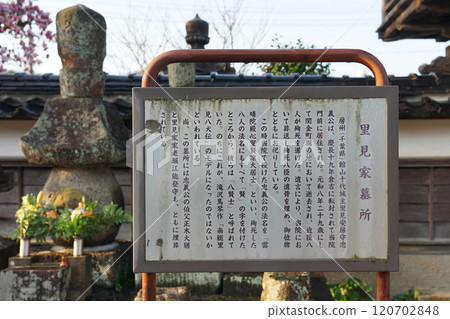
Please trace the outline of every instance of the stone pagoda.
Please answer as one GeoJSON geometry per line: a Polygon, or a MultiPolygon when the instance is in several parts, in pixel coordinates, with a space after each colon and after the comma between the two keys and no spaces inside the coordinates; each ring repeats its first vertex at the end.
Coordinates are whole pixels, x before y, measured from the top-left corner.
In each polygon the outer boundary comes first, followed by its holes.
{"type": "Polygon", "coordinates": [[[105,85],[105,73],[101,70],[106,53],[106,22],[102,15],[82,5],[77,5],[60,11],[57,15],[57,29],[58,51],[64,68],[60,71],[60,91],[61,97],[48,100],[40,117],[32,129],[20,139],[21,147],[30,164],[54,166],[43,189],[45,202],[52,202],[60,207],[65,205],[74,208],[84,195],[87,202],[97,200],[100,206],[113,202],[123,207],[124,202],[122,190],[109,166],[125,162],[126,153],[125,144],[129,136],[129,132],[120,118],[114,105],[102,99],[105,85]]]}

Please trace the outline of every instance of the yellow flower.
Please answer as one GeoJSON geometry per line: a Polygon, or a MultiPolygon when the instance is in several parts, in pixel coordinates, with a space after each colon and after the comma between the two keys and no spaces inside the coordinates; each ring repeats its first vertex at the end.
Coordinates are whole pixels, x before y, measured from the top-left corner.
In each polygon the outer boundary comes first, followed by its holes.
{"type": "Polygon", "coordinates": [[[36,207],[41,207],[41,203],[43,195],[43,191],[41,190],[38,194],[36,200],[36,207]]]}
{"type": "Polygon", "coordinates": [[[46,216],[49,218],[57,219],[59,216],[59,214],[58,214],[56,209],[52,210],[46,212],[46,216]]]}
{"type": "Polygon", "coordinates": [[[27,205],[28,203],[28,196],[30,195],[26,195],[21,197],[22,199],[22,204],[20,205],[24,206],[22,205],[27,205]]]}
{"type": "Polygon", "coordinates": [[[18,212],[15,213],[15,217],[16,217],[20,220],[22,220],[24,216],[24,211],[22,208],[16,211],[18,212]]]}

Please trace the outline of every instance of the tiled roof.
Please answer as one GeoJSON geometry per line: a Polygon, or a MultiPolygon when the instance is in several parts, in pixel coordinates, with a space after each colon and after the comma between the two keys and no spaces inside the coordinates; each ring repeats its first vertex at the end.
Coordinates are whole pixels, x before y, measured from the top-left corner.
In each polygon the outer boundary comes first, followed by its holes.
{"type": "MultiPolygon", "coordinates": [[[[0,74],[0,119],[38,119],[48,98],[59,96],[59,77],[53,74],[33,75],[19,74],[0,74]]],[[[401,118],[450,118],[450,75],[412,75],[402,77],[390,76],[390,84],[399,86],[400,96],[399,114],[401,118]]],[[[301,77],[297,74],[290,76],[274,76],[269,74],[260,76],[248,75],[237,75],[212,73],[208,75],[196,75],[196,87],[288,86],[297,80],[294,86],[361,86],[374,85],[374,77],[364,77],[360,78],[307,75],[301,77]]],[[[131,118],[131,92],[133,87],[140,87],[142,77],[138,75],[121,76],[107,75],[105,86],[105,99],[116,105],[122,118],[128,123],[131,118]]],[[[156,80],[163,87],[168,87],[168,75],[160,74],[156,80]]]]}

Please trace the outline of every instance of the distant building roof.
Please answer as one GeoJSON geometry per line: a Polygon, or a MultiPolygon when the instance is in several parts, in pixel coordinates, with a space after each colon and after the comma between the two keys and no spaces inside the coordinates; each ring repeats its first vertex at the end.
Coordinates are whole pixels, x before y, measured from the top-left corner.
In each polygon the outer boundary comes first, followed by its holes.
{"type": "MultiPolygon", "coordinates": [[[[48,98],[59,97],[59,77],[53,74],[33,75],[19,74],[0,74],[0,119],[38,119],[48,98]]],[[[412,118],[450,118],[450,75],[439,76],[432,74],[420,76],[414,74],[404,77],[390,76],[390,85],[398,85],[400,93],[399,115],[401,119],[412,118]]],[[[274,76],[269,74],[260,76],[248,75],[237,75],[212,73],[208,75],[196,75],[196,87],[288,86],[296,80],[295,86],[361,86],[374,85],[374,78],[369,76],[356,78],[352,77],[336,77],[313,75],[274,76]]],[[[107,75],[106,80],[104,98],[114,104],[129,128],[131,124],[131,93],[133,87],[140,87],[142,76],[138,75],[121,76],[107,75]]],[[[168,87],[168,76],[160,73],[157,78],[157,82],[164,87],[168,87]]]]}
{"type": "Polygon", "coordinates": [[[432,38],[444,42],[450,40],[450,2],[447,0],[383,0],[383,18],[381,26],[377,30],[379,37],[385,41],[392,41],[401,39],[420,38],[432,38]]]}

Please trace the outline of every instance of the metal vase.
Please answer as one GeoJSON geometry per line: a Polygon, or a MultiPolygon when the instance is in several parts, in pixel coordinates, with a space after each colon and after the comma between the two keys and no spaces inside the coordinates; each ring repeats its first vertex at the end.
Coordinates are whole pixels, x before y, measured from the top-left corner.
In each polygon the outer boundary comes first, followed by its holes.
{"type": "Polygon", "coordinates": [[[81,237],[74,237],[73,256],[82,256],[83,246],[83,238],[81,237]]]}
{"type": "Polygon", "coordinates": [[[30,253],[30,239],[26,238],[20,238],[19,255],[19,257],[28,257],[30,253]]]}

